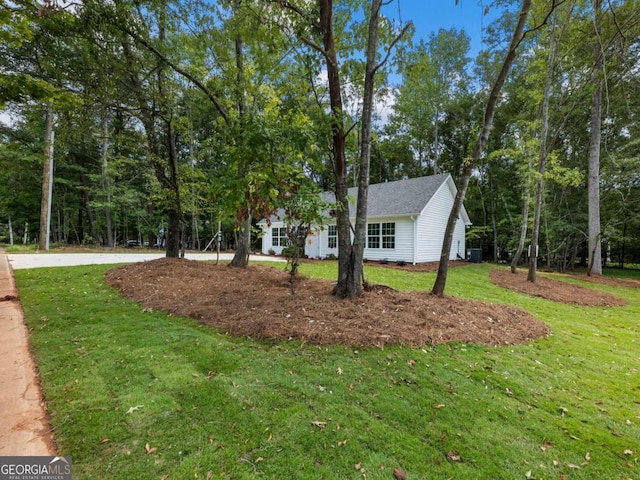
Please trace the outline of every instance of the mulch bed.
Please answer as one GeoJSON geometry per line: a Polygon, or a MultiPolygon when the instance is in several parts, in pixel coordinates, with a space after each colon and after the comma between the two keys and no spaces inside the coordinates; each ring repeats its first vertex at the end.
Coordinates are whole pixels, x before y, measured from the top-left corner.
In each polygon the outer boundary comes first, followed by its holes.
{"type": "MultiPolygon", "coordinates": [[[[527,281],[527,271],[521,270],[514,274],[507,268],[493,269],[489,275],[492,282],[496,285],[530,295],[564,303],[587,306],[623,306],[627,304],[626,300],[607,293],[557,280],[541,275],[536,275],[536,283],[527,281]]],[[[601,277],[581,275],[572,275],[573,278],[615,286],[630,286],[634,284],[640,286],[637,282],[601,277]]]]}
{"type": "Polygon", "coordinates": [[[316,344],[340,344],[350,346],[367,346],[402,345],[416,347],[452,342],[492,345],[518,344],[528,342],[549,335],[549,327],[525,311],[514,307],[452,297],[436,297],[427,292],[400,292],[387,287],[373,287],[356,300],[339,300],[331,295],[332,282],[299,277],[295,296],[290,293],[287,273],[280,268],[251,265],[245,269],[181,259],[161,259],[118,267],[106,273],[107,282],[128,297],[142,304],[145,308],[163,311],[173,315],[188,316],[231,335],[280,341],[294,339],[316,344]]]}

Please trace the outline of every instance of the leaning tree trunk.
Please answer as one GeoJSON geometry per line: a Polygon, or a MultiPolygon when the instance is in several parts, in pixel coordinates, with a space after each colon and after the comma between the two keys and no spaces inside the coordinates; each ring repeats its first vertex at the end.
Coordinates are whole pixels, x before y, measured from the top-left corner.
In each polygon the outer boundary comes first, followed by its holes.
{"type": "Polygon", "coordinates": [[[508,51],[498,76],[490,93],[485,110],[482,128],[474,146],[471,159],[467,160],[464,165],[460,184],[447,223],[436,280],[432,289],[432,293],[438,296],[443,296],[447,278],[450,252],[456,225],[464,200],[473,168],[480,160],[486,149],[489,134],[492,128],[497,101],[501,90],[506,80],[510,68],[516,57],[517,49],[524,35],[524,29],[531,6],[533,0],[522,0],[518,21],[513,33],[508,51]]]}
{"type": "Polygon", "coordinates": [[[601,240],[599,171],[600,165],[601,122],[602,80],[604,67],[603,62],[603,53],[600,38],[599,25],[602,0],[594,0],[594,17],[595,38],[594,55],[595,61],[592,81],[595,87],[592,99],[591,110],[591,131],[588,166],[588,246],[589,260],[588,275],[602,275],[601,240]]]}

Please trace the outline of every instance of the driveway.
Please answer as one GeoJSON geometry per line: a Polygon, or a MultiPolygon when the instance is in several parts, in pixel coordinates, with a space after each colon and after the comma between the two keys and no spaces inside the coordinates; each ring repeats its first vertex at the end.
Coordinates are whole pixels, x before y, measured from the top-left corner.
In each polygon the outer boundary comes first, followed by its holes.
{"type": "MultiPolygon", "coordinates": [[[[45,253],[23,254],[8,254],[7,256],[13,270],[22,269],[48,267],[73,266],[80,265],[132,263],[152,260],[162,258],[166,255],[162,252],[154,253],[45,253]]],[[[200,253],[186,252],[185,259],[204,261],[216,261],[216,253],[200,253]]],[[[273,256],[251,255],[250,261],[275,261],[284,262],[282,258],[273,256]]],[[[227,253],[221,253],[219,257],[220,261],[225,262],[231,261],[233,254],[227,253]]]]}

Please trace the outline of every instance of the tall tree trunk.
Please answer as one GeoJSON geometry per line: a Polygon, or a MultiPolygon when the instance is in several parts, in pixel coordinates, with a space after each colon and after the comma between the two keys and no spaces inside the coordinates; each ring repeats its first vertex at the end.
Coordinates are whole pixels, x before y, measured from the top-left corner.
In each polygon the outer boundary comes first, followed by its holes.
{"type": "Polygon", "coordinates": [[[14,241],[12,225],[11,217],[9,215],[8,221],[9,239],[10,245],[12,246],[14,245],[14,241]]]}
{"type": "Polygon", "coordinates": [[[590,128],[591,126],[588,166],[588,247],[589,260],[588,275],[602,275],[601,239],[600,202],[600,187],[599,182],[601,130],[601,109],[604,68],[603,54],[599,28],[602,0],[594,0],[594,27],[595,31],[594,64],[592,82],[595,88],[592,98],[590,128]]]}
{"type": "MultiPolygon", "coordinates": [[[[177,134],[173,126],[173,114],[172,107],[169,103],[168,94],[165,90],[166,66],[165,61],[160,61],[157,72],[157,79],[159,103],[161,105],[164,124],[164,130],[163,134],[165,143],[164,150],[167,162],[166,168],[158,164],[156,168],[158,179],[164,187],[166,196],[168,221],[166,241],[166,258],[179,258],[181,251],[182,229],[182,213],[178,175],[178,155],[176,145],[176,138],[177,134]]],[[[162,3],[160,11],[158,38],[161,45],[165,42],[166,28],[166,4],[162,3]]],[[[157,164],[160,159],[156,159],[157,164]]]]}
{"type": "MultiPolygon", "coordinates": [[[[237,73],[236,78],[236,99],[240,124],[240,142],[243,148],[241,150],[243,155],[247,155],[246,146],[246,127],[248,110],[246,98],[246,85],[244,61],[244,45],[242,37],[238,34],[235,39],[235,56],[237,73]]],[[[233,258],[230,264],[233,267],[246,267],[249,261],[251,241],[251,228],[252,218],[250,205],[246,204],[244,208],[239,209],[237,218],[238,238],[233,258]]],[[[248,167],[248,160],[244,158],[240,158],[238,162],[238,178],[244,178],[249,174],[248,167]]],[[[234,0],[233,8],[234,10],[234,15],[239,15],[240,0],[234,0]]]]}
{"type": "MultiPolygon", "coordinates": [[[[358,184],[358,192],[354,238],[349,254],[344,256],[344,276],[339,276],[339,280],[334,289],[334,294],[340,298],[353,297],[360,295],[362,291],[363,276],[363,263],[364,249],[366,240],[368,191],[370,179],[370,167],[372,132],[372,118],[375,74],[378,68],[376,64],[376,56],[378,45],[378,29],[382,0],[371,0],[371,15],[369,21],[369,27],[366,60],[360,140],[360,154],[358,184]]],[[[343,257],[342,250],[339,250],[342,264],[343,257]]]]}
{"type": "MultiPolygon", "coordinates": [[[[95,241],[97,237],[95,230],[95,225],[93,211],[90,205],[91,201],[89,193],[90,189],[84,170],[84,157],[81,161],[81,169],[79,175],[82,188],[80,194],[81,206],[80,208],[85,210],[89,229],[89,236],[91,237],[91,241],[95,241]]],[[[81,244],[84,244],[84,236],[81,242],[81,244]]]]}
{"type": "Polygon", "coordinates": [[[320,29],[322,33],[323,54],[325,59],[328,77],[330,106],[332,117],[332,147],[333,163],[336,183],[335,190],[337,206],[336,211],[336,219],[337,239],[339,255],[338,262],[338,278],[334,293],[338,297],[348,296],[352,294],[353,276],[350,271],[351,259],[351,226],[349,216],[349,203],[347,197],[348,192],[346,175],[345,130],[343,115],[343,108],[338,58],[335,47],[335,41],[333,31],[333,0],[318,0],[320,17],[320,29]]]}
{"type": "Polygon", "coordinates": [[[546,168],[548,132],[549,126],[549,108],[551,89],[557,49],[557,43],[555,37],[555,17],[554,19],[550,39],[546,77],[540,113],[541,124],[540,141],[540,150],[538,164],[536,184],[536,192],[530,250],[528,274],[527,275],[527,280],[534,283],[536,279],[540,225],[541,210],[543,205],[544,183],[544,173],[546,168]]]}
{"type": "Polygon", "coordinates": [[[516,57],[517,49],[524,35],[524,29],[531,6],[533,0],[523,0],[520,9],[518,21],[513,33],[508,51],[498,76],[490,93],[485,110],[481,132],[476,140],[471,157],[464,165],[460,184],[448,220],[445,232],[437,276],[432,290],[433,294],[440,296],[444,295],[448,271],[448,263],[456,225],[464,200],[473,168],[480,160],[486,149],[489,134],[492,128],[496,105],[501,90],[506,80],[510,68],[516,57]]]}
{"type": "Polygon", "coordinates": [[[523,252],[526,241],[526,238],[528,226],[529,204],[530,200],[530,180],[532,168],[532,161],[529,155],[529,161],[523,193],[522,219],[518,244],[517,249],[512,259],[510,267],[511,269],[511,273],[515,274],[523,252]]]}
{"type": "Polygon", "coordinates": [[[42,193],[40,220],[39,250],[49,250],[49,242],[51,218],[51,208],[53,180],[53,141],[54,135],[53,126],[54,122],[53,113],[50,105],[48,103],[45,113],[45,132],[42,193]]]}
{"type": "Polygon", "coordinates": [[[101,157],[102,179],[102,184],[105,203],[104,209],[106,233],[106,246],[112,248],[114,245],[111,205],[111,188],[108,167],[109,141],[108,133],[108,123],[106,113],[102,119],[102,134],[101,157]]]}
{"type": "Polygon", "coordinates": [[[176,258],[180,257],[182,237],[182,228],[183,218],[181,204],[180,191],[178,181],[178,173],[176,141],[176,133],[173,127],[171,118],[166,120],[165,137],[167,142],[168,158],[168,177],[165,177],[165,186],[168,196],[168,221],[166,251],[166,257],[171,258],[176,258]]]}

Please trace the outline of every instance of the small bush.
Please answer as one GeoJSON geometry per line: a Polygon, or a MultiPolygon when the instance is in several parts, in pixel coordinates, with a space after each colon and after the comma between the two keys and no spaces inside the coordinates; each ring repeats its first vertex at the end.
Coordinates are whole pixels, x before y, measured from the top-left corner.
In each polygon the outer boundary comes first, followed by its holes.
{"type": "Polygon", "coordinates": [[[272,248],[271,247],[268,251],[268,254],[272,256],[275,256],[276,254],[275,250],[272,248]]]}
{"type": "Polygon", "coordinates": [[[292,258],[296,257],[299,258],[303,256],[298,252],[296,252],[296,247],[291,245],[288,246],[282,249],[281,255],[287,258],[292,258]]]}

